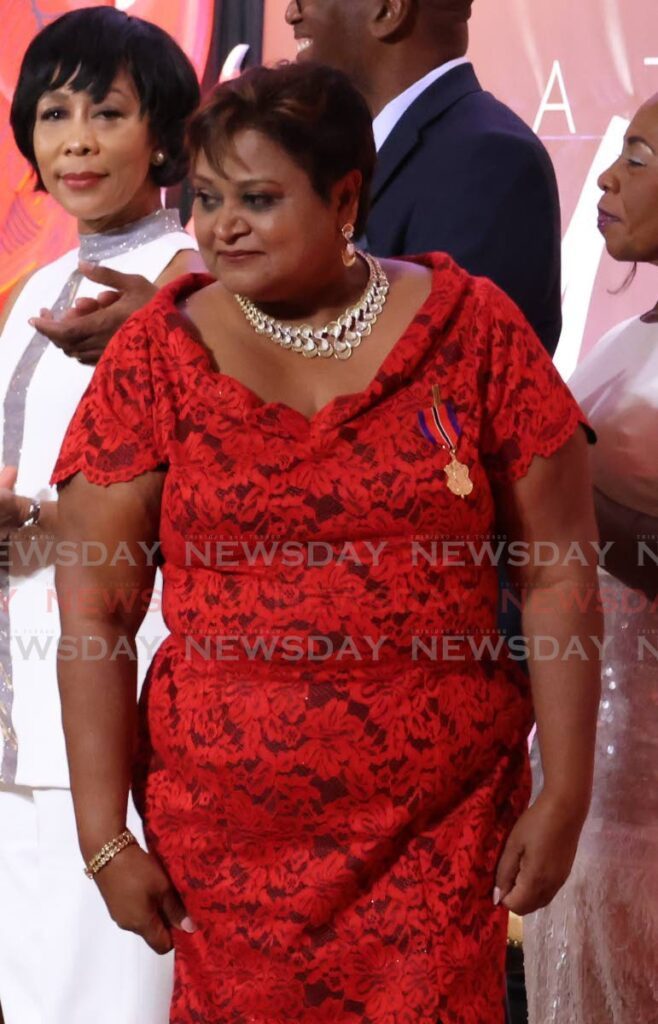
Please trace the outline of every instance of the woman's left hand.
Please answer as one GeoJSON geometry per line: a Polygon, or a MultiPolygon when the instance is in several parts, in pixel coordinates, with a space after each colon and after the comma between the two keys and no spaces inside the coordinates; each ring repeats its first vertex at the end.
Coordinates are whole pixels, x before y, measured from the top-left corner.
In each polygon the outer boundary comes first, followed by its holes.
{"type": "Polygon", "coordinates": [[[39,317],[31,318],[29,323],[58,347],[68,356],[76,359],[84,365],[96,365],[111,338],[119,329],[127,318],[151,300],[157,292],[158,287],[139,275],[122,273],[110,268],[81,262],[80,268],[84,276],[108,289],[102,292],[94,299],[84,298],[78,299],[73,307],[56,320],[50,310],[42,309],[39,317]]]}
{"type": "Polygon", "coordinates": [[[587,810],[587,802],[554,797],[545,790],[517,822],[506,843],[497,868],[494,899],[519,916],[531,913],[549,903],[568,878],[576,852],[578,841],[587,810]]]}

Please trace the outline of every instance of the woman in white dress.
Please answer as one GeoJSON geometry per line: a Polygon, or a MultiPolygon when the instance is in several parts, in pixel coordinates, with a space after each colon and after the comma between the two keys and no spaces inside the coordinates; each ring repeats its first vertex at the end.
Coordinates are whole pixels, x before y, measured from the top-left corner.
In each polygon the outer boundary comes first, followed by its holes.
{"type": "MultiPolygon", "coordinates": [[[[106,6],[75,11],[51,23],[32,41],[24,59],[12,107],[12,124],[17,144],[34,169],[38,184],[78,221],[81,245],[20,283],[9,298],[0,327],[0,537],[10,536],[9,557],[0,568],[0,997],[6,1024],[165,1024],[171,992],[172,958],[159,958],[134,935],[120,932],[110,919],[94,883],[84,877],[77,842],[56,680],[56,652],[59,623],[54,587],[54,555],[57,532],[56,496],[48,482],[66,427],[91,377],[97,353],[83,348],[73,360],[28,322],[45,306],[58,319],[77,307],[88,311],[100,288],[78,271],[79,260],[95,262],[122,274],[139,274],[158,286],[200,265],[193,240],[183,231],[177,213],[162,208],[161,188],[181,181],[187,170],[183,125],[200,98],[195,71],[177,43],[159,28],[106,6]]],[[[165,628],[154,604],[137,644],[141,677],[165,628]]],[[[131,825],[140,832],[133,811],[131,825]]]]}
{"type": "MultiPolygon", "coordinates": [[[[658,308],[615,327],[580,365],[569,385],[600,438],[592,456],[601,542],[612,542],[600,577],[606,629],[593,799],[570,878],[549,906],[526,919],[524,945],[530,1024],[656,1024],[658,1018],[658,625],[658,308]]],[[[621,157],[600,177],[599,226],[610,254],[617,260],[658,264],[658,95],[639,109],[628,130],[621,157]]]]}

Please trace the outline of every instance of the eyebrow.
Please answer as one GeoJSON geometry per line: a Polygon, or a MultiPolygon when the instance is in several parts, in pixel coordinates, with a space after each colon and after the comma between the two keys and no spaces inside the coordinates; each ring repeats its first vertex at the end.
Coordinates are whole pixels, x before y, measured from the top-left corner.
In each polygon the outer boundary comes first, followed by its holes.
{"type": "Polygon", "coordinates": [[[50,91],[52,90],[45,90],[39,98],[39,101],[46,100],[65,100],[69,99],[71,94],[69,92],[62,90],[50,91]]]}
{"type": "Polygon", "coordinates": [[[251,179],[243,179],[233,180],[233,183],[245,187],[252,187],[258,185],[273,185],[277,186],[280,184],[273,179],[257,178],[251,179]]]}
{"type": "MultiPolygon", "coordinates": [[[[272,185],[280,188],[280,183],[272,179],[262,179],[258,178],[234,180],[229,178],[224,179],[232,184],[247,188],[259,185],[272,185]]],[[[216,179],[211,179],[206,176],[193,173],[192,178],[193,181],[212,186],[216,179]]]]}
{"type": "Polygon", "coordinates": [[[651,152],[655,154],[655,150],[647,140],[640,136],[635,135],[626,138],[626,145],[632,145],[639,144],[644,146],[651,150],[651,152]]]}
{"type": "MultiPolygon", "coordinates": [[[[62,101],[71,99],[73,92],[62,89],[53,91],[49,90],[45,90],[39,98],[39,102],[46,99],[49,101],[62,101]]],[[[124,98],[128,98],[129,94],[118,87],[112,86],[103,99],[97,102],[104,102],[113,92],[124,98]]],[[[82,92],[87,90],[78,90],[82,92]]]]}

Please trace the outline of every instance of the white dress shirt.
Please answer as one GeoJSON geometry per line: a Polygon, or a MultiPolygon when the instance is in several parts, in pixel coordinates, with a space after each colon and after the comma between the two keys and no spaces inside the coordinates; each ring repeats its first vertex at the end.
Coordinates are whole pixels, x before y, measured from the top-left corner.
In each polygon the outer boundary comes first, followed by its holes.
{"type": "Polygon", "coordinates": [[[373,129],[377,151],[379,151],[398,122],[414,101],[432,84],[441,77],[458,66],[468,63],[468,57],[460,57],[447,62],[431,71],[389,102],[373,120],[373,129]]]}

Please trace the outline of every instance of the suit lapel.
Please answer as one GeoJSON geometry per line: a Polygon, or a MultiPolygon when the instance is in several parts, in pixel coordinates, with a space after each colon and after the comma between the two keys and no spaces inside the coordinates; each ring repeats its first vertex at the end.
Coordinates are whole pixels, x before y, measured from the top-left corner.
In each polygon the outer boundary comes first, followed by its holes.
{"type": "Polygon", "coordinates": [[[375,203],[380,194],[399,167],[418,144],[423,130],[427,125],[436,120],[448,109],[469,93],[482,90],[471,64],[464,64],[452,70],[432,84],[415,100],[395,126],[379,152],[371,193],[371,204],[375,203]]]}

